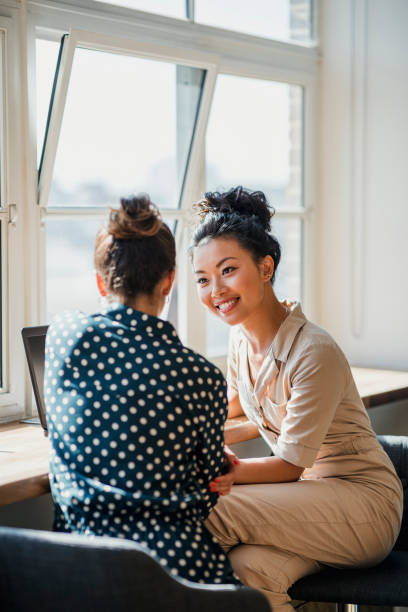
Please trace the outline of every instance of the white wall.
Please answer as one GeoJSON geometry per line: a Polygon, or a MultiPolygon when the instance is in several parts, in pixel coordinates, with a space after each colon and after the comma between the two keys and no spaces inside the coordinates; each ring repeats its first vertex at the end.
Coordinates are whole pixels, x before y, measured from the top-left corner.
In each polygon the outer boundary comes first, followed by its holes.
{"type": "Polygon", "coordinates": [[[319,235],[319,323],[332,333],[345,351],[352,364],[408,370],[408,35],[408,1],[401,0],[320,0],[321,64],[321,87],[319,189],[320,230],[319,235]]]}

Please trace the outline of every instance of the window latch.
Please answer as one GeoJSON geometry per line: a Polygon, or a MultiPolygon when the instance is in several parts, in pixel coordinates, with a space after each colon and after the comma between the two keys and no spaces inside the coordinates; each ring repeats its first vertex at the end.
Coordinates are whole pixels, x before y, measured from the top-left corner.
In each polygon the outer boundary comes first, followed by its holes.
{"type": "Polygon", "coordinates": [[[17,210],[17,205],[14,203],[12,203],[8,205],[8,214],[9,212],[8,218],[8,222],[11,226],[15,227],[17,222],[18,217],[17,210]]]}

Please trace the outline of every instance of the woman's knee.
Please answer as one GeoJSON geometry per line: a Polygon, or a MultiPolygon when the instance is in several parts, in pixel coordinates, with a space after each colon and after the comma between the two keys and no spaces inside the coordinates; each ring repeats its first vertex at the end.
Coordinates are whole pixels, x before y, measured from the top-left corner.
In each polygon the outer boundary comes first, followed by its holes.
{"type": "Polygon", "coordinates": [[[272,546],[248,545],[240,545],[233,548],[229,553],[229,558],[234,571],[245,584],[277,593],[285,593],[295,581],[304,576],[319,571],[320,567],[316,561],[278,549],[272,546]]]}

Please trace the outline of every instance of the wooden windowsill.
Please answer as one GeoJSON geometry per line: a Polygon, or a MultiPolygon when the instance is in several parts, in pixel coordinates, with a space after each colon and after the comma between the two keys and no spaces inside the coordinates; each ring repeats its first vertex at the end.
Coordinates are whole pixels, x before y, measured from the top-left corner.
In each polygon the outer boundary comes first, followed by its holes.
{"type": "MultiPolygon", "coordinates": [[[[48,477],[49,443],[40,426],[21,423],[0,424],[0,506],[5,505],[39,496],[50,491],[48,477]]],[[[376,370],[364,368],[352,368],[357,387],[366,407],[370,408],[395,401],[408,398],[408,372],[383,370],[376,370]]],[[[259,434],[255,426],[248,422],[244,415],[227,421],[225,429],[225,441],[229,445],[256,438],[259,434]]]]}

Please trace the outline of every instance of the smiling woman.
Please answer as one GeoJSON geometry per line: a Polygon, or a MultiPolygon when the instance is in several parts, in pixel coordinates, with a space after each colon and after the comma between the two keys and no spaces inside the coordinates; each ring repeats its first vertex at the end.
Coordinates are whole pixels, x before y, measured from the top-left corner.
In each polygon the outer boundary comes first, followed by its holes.
{"type": "Polygon", "coordinates": [[[206,194],[206,199],[197,205],[203,219],[194,236],[194,243],[197,247],[194,253],[194,266],[201,300],[209,310],[223,317],[229,325],[233,325],[255,311],[265,293],[278,303],[272,291],[267,288],[273,284],[277,267],[280,260],[280,247],[278,242],[270,233],[270,221],[274,210],[268,208],[264,194],[256,191],[251,195],[240,186],[224,194],[206,194]]]}
{"type": "Polygon", "coordinates": [[[272,450],[273,456],[240,460],[234,472],[218,477],[211,489],[222,495],[233,486],[230,494],[221,498],[206,521],[207,526],[229,554],[232,567],[243,582],[264,592],[276,612],[292,611],[287,590],[301,576],[318,571],[321,565],[348,566],[374,564],[382,559],[392,547],[398,533],[401,516],[401,487],[392,465],[377,441],[358,393],[345,356],[329,334],[306,319],[299,304],[278,301],[272,284],[280,256],[280,245],[270,233],[270,221],[273,214],[263,193],[237,187],[225,193],[208,193],[198,205],[201,221],[194,234],[192,256],[199,297],[206,308],[233,328],[228,355],[228,396],[230,417],[245,413],[272,450]]]}

